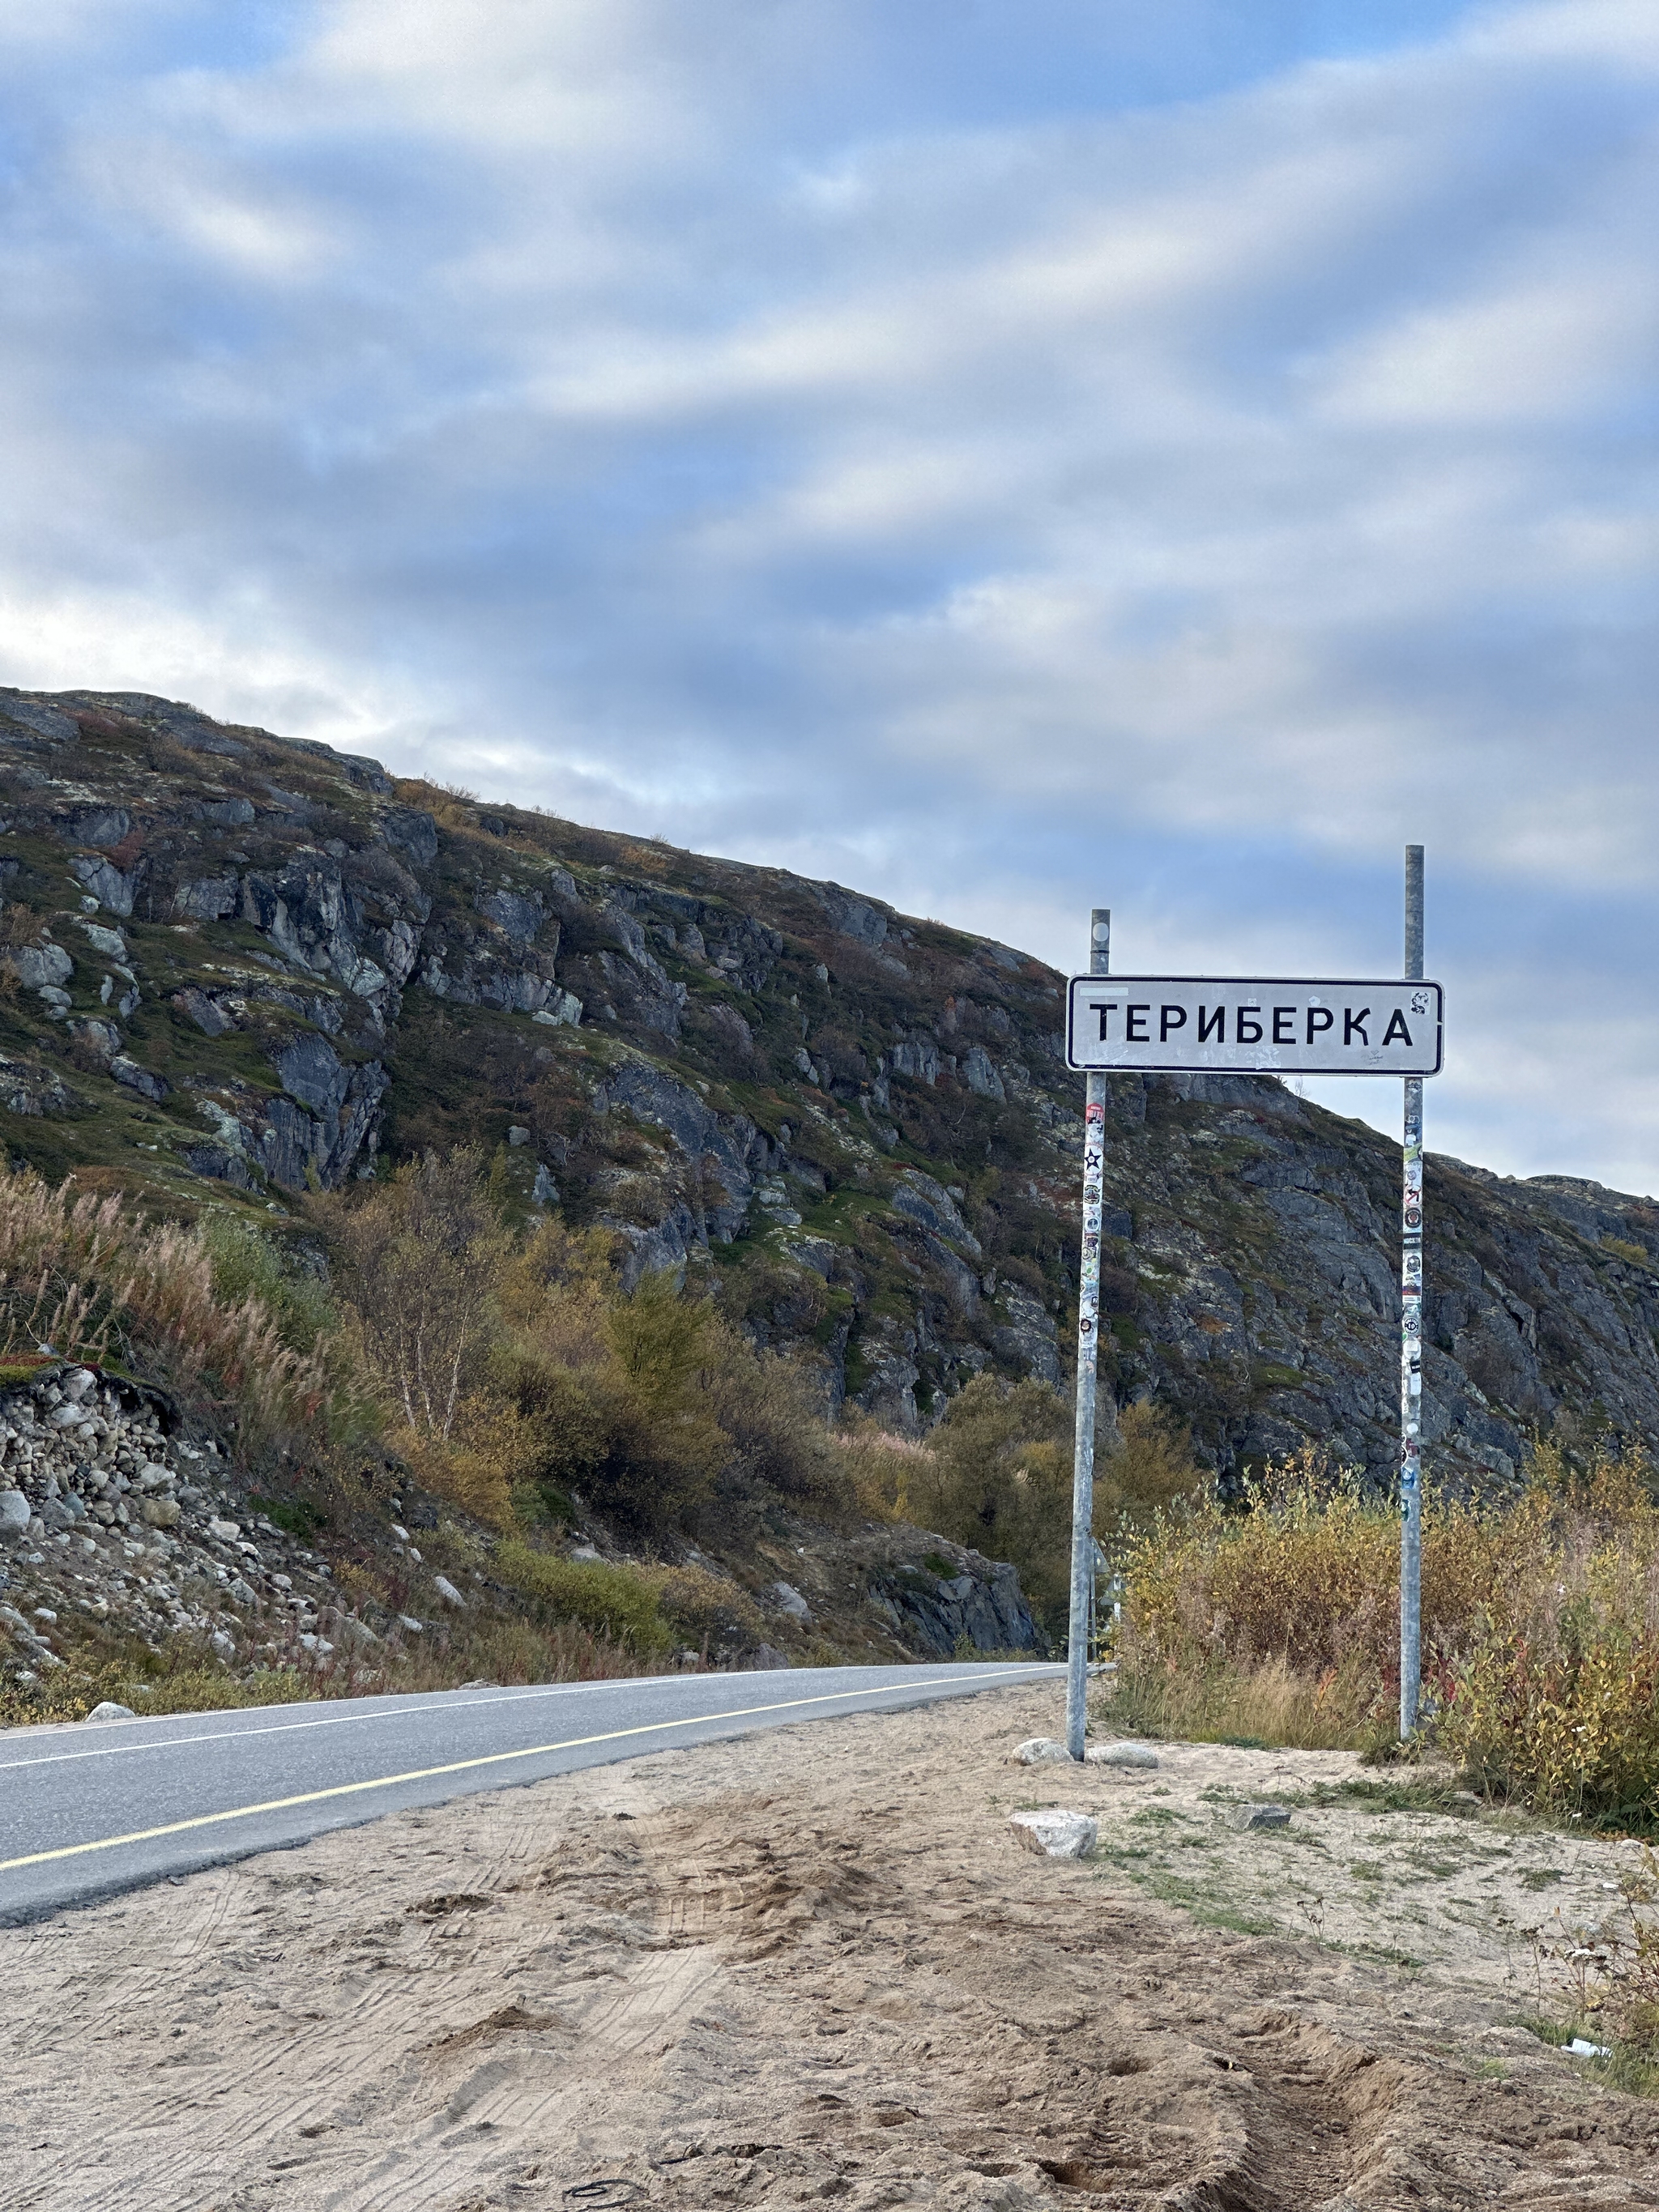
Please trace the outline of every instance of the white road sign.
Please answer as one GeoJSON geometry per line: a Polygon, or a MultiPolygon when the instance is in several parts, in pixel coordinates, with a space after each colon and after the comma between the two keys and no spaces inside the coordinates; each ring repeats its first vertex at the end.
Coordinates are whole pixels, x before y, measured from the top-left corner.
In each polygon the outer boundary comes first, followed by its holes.
{"type": "Polygon", "coordinates": [[[1179,1073],[1226,1072],[1285,1074],[1426,1076],[1440,1073],[1443,1055],[1443,992],[1437,983],[1416,981],[1249,980],[1085,975],[1072,978],[1068,995],[1067,1064],[1074,1069],[1179,1073]]]}

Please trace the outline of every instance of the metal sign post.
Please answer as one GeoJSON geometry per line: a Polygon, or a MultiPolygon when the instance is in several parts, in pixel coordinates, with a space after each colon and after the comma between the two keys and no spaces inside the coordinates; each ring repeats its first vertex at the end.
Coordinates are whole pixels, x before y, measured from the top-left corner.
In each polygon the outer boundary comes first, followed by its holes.
{"type": "Polygon", "coordinates": [[[1407,847],[1404,978],[1360,980],[1110,975],[1109,911],[1093,910],[1090,973],[1072,978],[1067,1001],[1066,1065],[1086,1074],[1066,1746],[1073,1759],[1082,1759],[1085,1737],[1106,1072],[1384,1075],[1404,1078],[1405,1126],[1401,1334],[1401,1735],[1409,1736],[1418,1722],[1420,1669],[1421,1404],[1423,1322],[1423,1080],[1443,1067],[1443,990],[1423,975],[1423,848],[1407,847]]]}
{"type": "MultiPolygon", "coordinates": [[[[1423,1083],[1420,1076],[1407,1076],[1404,1081],[1401,1269],[1401,1412],[1400,1735],[1404,1741],[1417,1726],[1420,1687],[1420,1619],[1421,1492],[1420,1424],[1424,1332],[1423,1212],[1423,1083]]],[[[1424,849],[1418,844],[1406,848],[1404,966],[1407,979],[1421,979],[1424,963],[1424,849]]]]}
{"type": "MultiPolygon", "coordinates": [[[[1066,1747],[1073,1759],[1082,1760],[1085,1750],[1092,1574],[1093,1498],[1105,1091],[1104,1073],[1091,1071],[1086,1079],[1084,1146],[1084,1181],[1075,1407],[1074,1463],[1068,1639],[1066,1747]]],[[[1100,977],[1109,973],[1110,912],[1094,908],[1091,926],[1091,976],[1100,977]]]]}

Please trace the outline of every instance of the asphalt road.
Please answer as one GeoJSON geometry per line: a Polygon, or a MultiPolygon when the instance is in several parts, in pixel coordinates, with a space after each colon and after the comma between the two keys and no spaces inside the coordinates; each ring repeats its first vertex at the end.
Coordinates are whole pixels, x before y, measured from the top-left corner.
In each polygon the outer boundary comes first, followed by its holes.
{"type": "Polygon", "coordinates": [[[0,1733],[0,1924],[16,1924],[100,1897],[374,1820],[383,1814],[772,1727],[920,1704],[1065,1674],[1057,1665],[947,1664],[706,1674],[392,1697],[0,1733]]]}

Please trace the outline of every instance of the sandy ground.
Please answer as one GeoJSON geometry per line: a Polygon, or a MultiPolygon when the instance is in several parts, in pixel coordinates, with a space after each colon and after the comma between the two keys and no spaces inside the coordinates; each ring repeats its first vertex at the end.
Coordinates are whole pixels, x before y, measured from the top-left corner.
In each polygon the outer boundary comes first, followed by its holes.
{"type": "Polygon", "coordinates": [[[1058,1691],[1049,1685],[905,1714],[860,1717],[616,1766],[387,1820],[0,1936],[6,2024],[0,2105],[0,2205],[216,2209],[216,2212],[482,2212],[482,2208],[932,2203],[975,2212],[1166,2207],[1176,2212],[1360,2212],[1360,2208],[1659,2206],[1659,2107],[1605,2091],[1516,2023],[1537,2004],[1534,1930],[1604,1910],[1628,1854],[1516,1823],[1302,1805],[1287,1832],[1239,1834],[1225,1824],[1233,1797],[1319,1794],[1356,1771],[1348,1759],[1176,1747],[1146,1777],[1012,1767],[1012,1745],[1058,1725],[1058,1691]],[[1006,1814],[1042,1802],[1094,1811],[1102,1844],[1094,1863],[1046,1862],[1016,1847],[1006,1814]]]}

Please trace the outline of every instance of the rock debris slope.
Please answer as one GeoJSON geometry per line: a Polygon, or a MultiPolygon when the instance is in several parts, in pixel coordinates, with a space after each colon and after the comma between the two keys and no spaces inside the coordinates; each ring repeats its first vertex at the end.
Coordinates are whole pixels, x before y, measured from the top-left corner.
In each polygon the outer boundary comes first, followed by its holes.
{"type": "MultiPolygon", "coordinates": [[[[286,1192],[339,1183],[427,1145],[471,1139],[495,1154],[516,1205],[608,1225],[623,1243],[628,1270],[723,1271],[757,1343],[800,1348],[817,1364],[828,1411],[849,1400],[901,1429],[924,1427],[968,1377],[986,1370],[1064,1382],[1074,1315],[1080,1085],[1062,1065],[1060,978],[1034,958],[823,882],[702,857],[395,779],[374,761],[214,721],[193,708],[143,695],[0,693],[1,956],[0,1106],[12,1158],[283,1218],[286,1192]]],[[[1396,1151],[1374,1131],[1298,1099],[1271,1079],[1115,1079],[1109,1119],[1104,1370],[1119,1401],[1152,1395],[1190,1419],[1200,1449],[1224,1474],[1313,1437],[1386,1481],[1394,1460],[1396,1151]]],[[[1512,1182],[1443,1158],[1429,1173],[1428,1437],[1442,1478],[1512,1480],[1530,1432],[1564,1414],[1583,1427],[1659,1441],[1659,1206],[1565,1177],[1512,1182]]]]}
{"type": "Polygon", "coordinates": [[[192,1443],[167,1399],[130,1380],[61,1362],[0,1393],[0,1587],[23,1601],[0,1601],[0,1621],[9,1632],[10,1680],[27,1687],[64,1664],[52,1647],[78,1612],[98,1622],[113,1621],[152,1643],[175,1632],[200,1638],[221,1661],[237,1656],[243,1615],[258,1607],[266,1663],[301,1663],[333,1650],[335,1636],[372,1644],[380,1639],[337,1598],[329,1566],[261,1514],[252,1515],[228,1486],[230,1470],[210,1437],[192,1443]]]}

